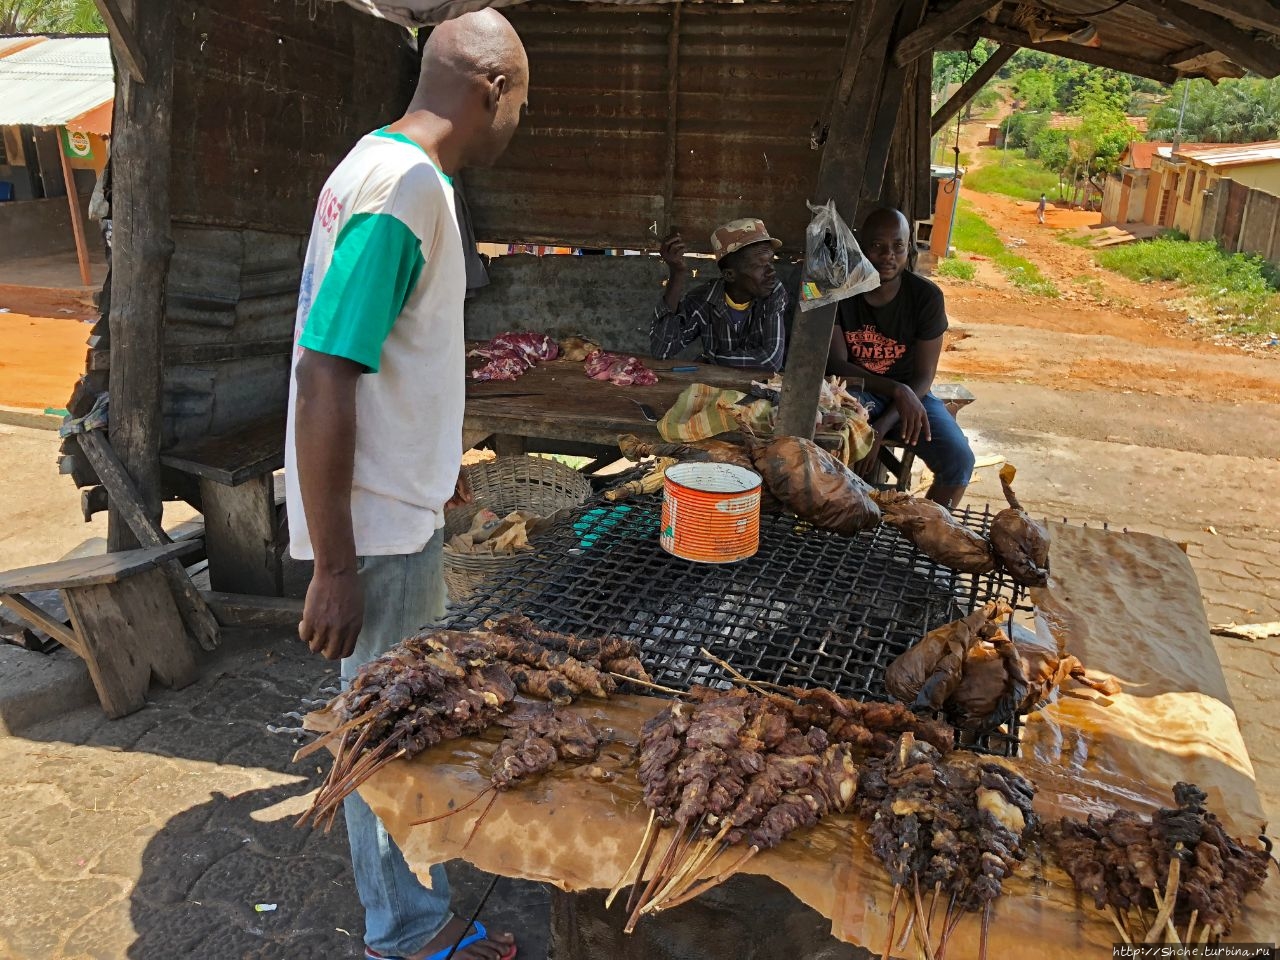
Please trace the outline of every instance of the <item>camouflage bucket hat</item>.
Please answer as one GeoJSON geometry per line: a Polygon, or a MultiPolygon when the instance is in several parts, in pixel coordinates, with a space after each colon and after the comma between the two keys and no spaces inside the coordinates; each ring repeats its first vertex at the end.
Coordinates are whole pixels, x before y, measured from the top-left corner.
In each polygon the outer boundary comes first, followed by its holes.
{"type": "Polygon", "coordinates": [[[771,237],[762,221],[754,218],[744,218],[731,221],[718,227],[711,235],[711,246],[714,257],[719,260],[747,246],[761,242],[769,242],[776,251],[782,246],[781,241],[771,237]]]}

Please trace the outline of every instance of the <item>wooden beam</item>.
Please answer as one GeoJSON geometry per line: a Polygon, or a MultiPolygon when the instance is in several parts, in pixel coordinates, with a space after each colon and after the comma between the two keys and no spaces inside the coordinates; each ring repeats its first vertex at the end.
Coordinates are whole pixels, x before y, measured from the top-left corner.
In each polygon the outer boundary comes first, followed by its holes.
{"type": "Polygon", "coordinates": [[[933,113],[930,123],[931,134],[936,135],[995,75],[1012,57],[1017,51],[1017,46],[1001,44],[990,56],[987,61],[980,65],[971,77],[966,80],[954,94],[933,113]]]}
{"type": "Polygon", "coordinates": [[[1176,67],[1182,64],[1200,59],[1209,54],[1220,56],[1210,45],[1203,43],[1197,43],[1174,52],[1165,57],[1163,61],[1165,65],[1176,67]]]}
{"type": "MultiPolygon", "coordinates": [[[[101,431],[89,431],[77,436],[81,451],[93,467],[108,494],[108,503],[112,511],[124,520],[139,543],[144,547],[157,548],[174,543],[162,527],[147,514],[132,482],[119,459],[101,431]]],[[[176,558],[160,564],[185,625],[195,640],[206,650],[216,649],[219,640],[218,623],[187,575],[184,566],[176,558]]]]}
{"type": "Polygon", "coordinates": [[[72,630],[26,598],[17,594],[0,594],[0,603],[9,607],[22,618],[34,625],[77,655],[83,657],[83,647],[72,630]]]}
{"type": "MultiPolygon", "coordinates": [[[[148,74],[145,86],[126,72],[118,78],[113,144],[113,276],[110,326],[113,355],[110,373],[110,440],[138,491],[147,515],[158,522],[161,512],[160,462],[163,337],[166,280],[172,252],[169,198],[174,45],[176,12],[171,0],[134,0],[132,11],[138,45],[147,58],[148,74]]],[[[108,544],[110,550],[128,549],[137,541],[113,504],[109,515],[108,544]]]]}
{"type": "Polygon", "coordinates": [[[1186,0],[1192,6],[1228,18],[1239,25],[1275,35],[1280,35],[1280,5],[1272,0],[1186,0]]]}
{"type": "Polygon", "coordinates": [[[67,152],[67,139],[69,134],[65,126],[59,128],[58,147],[64,181],[67,192],[74,240],[82,286],[89,286],[92,280],[89,263],[84,221],[79,202],[79,197],[74,175],[67,152]]]}
{"type": "Polygon", "coordinates": [[[1178,0],[1134,0],[1135,5],[1161,20],[1168,22],[1193,37],[1200,38],[1229,57],[1235,63],[1264,77],[1271,78],[1280,74],[1280,48],[1255,38],[1249,31],[1239,28],[1223,17],[1178,0]]]}
{"type": "MultiPolygon", "coordinates": [[[[876,203],[880,198],[891,146],[908,81],[906,68],[890,61],[884,70],[880,99],[870,137],[861,194],[863,200],[876,203]]],[[[906,0],[900,12],[894,36],[900,37],[914,31],[924,15],[928,0],[906,0]]]]}
{"type": "Polygon", "coordinates": [[[820,306],[808,311],[797,310],[794,316],[781,396],[777,428],[777,434],[813,439],[819,399],[826,368],[837,308],[835,304],[820,306]]]}
{"type": "Polygon", "coordinates": [[[303,601],[289,598],[265,597],[223,592],[206,591],[201,594],[225,626],[284,629],[296,631],[303,613],[303,601]]]}
{"type": "Polygon", "coordinates": [[[116,0],[94,0],[95,5],[108,28],[117,59],[125,68],[133,80],[139,84],[145,84],[146,60],[133,29],[123,15],[116,0]]]}
{"type": "Polygon", "coordinates": [[[1138,59],[1101,48],[1090,47],[1063,41],[1032,42],[1029,36],[1021,31],[1004,25],[982,22],[979,27],[979,35],[1003,44],[1010,44],[1136,75],[1171,84],[1178,79],[1178,72],[1168,66],[1138,59]]]}
{"type": "Polygon", "coordinates": [[[922,25],[908,33],[897,45],[894,51],[894,63],[901,68],[933,49],[941,42],[1000,5],[989,0],[958,0],[952,6],[927,18],[922,25]]]}

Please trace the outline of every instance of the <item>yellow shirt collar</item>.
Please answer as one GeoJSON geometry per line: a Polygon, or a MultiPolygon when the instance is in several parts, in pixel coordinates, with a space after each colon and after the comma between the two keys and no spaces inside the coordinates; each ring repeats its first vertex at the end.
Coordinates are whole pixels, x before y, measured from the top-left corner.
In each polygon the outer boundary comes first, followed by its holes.
{"type": "Polygon", "coordinates": [[[732,309],[736,311],[744,311],[750,308],[750,307],[754,300],[749,299],[745,302],[740,304],[735,302],[726,292],[724,296],[727,305],[732,309]]]}

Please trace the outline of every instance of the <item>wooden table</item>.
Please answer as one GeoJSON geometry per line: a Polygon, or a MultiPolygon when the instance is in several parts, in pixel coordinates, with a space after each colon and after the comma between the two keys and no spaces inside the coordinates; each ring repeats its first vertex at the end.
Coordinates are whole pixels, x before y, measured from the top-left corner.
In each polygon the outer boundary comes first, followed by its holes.
{"type": "Polygon", "coordinates": [[[276,597],[282,593],[282,576],[277,540],[277,515],[272,474],[284,465],[285,420],[283,414],[258,420],[226,433],[180,444],[163,453],[160,460],[167,466],[195,476],[199,481],[211,585],[215,591],[276,597]]]}
{"type": "MultiPolygon", "coordinates": [[[[541,363],[513,382],[476,382],[468,376],[463,445],[468,448],[493,435],[504,449],[498,452],[519,452],[520,443],[506,438],[524,438],[615,447],[620,434],[634,434],[648,440],[659,439],[656,424],[646,421],[636,402],[647,404],[660,418],[688,386],[698,382],[746,392],[753,380],[766,381],[772,374],[762,369],[738,369],[698,363],[696,373],[672,373],[672,367],[696,365],[688,361],[663,361],[641,358],[660,378],[653,386],[620,386],[587,378],[581,361],[557,361],[541,363]]],[[[469,370],[484,362],[477,357],[469,362],[469,370]]]]}

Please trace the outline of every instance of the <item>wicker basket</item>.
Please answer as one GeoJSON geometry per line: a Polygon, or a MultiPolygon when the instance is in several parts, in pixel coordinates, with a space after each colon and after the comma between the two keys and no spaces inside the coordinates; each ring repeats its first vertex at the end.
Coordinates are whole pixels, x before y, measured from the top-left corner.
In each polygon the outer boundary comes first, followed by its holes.
{"type": "Polygon", "coordinates": [[[487,508],[502,517],[514,510],[528,510],[545,517],[565,508],[583,504],[591,493],[591,486],[586,477],[556,461],[536,456],[515,456],[484,462],[466,468],[474,499],[472,503],[445,512],[444,574],[450,600],[458,603],[469,599],[481,582],[496,575],[519,560],[523,554],[479,555],[456,553],[446,545],[452,537],[469,529],[477,512],[487,508]]]}

